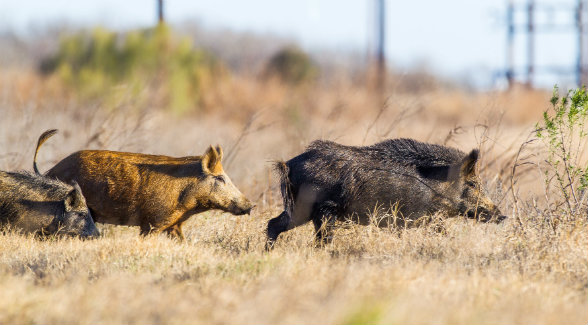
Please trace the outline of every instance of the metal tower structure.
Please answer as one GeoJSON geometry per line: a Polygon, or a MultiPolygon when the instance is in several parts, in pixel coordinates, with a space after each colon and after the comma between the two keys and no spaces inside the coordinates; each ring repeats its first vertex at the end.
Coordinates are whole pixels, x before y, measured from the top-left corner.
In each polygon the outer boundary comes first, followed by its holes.
{"type": "Polygon", "coordinates": [[[534,0],[528,0],[522,5],[512,0],[507,0],[506,13],[507,32],[506,43],[506,70],[505,74],[510,89],[514,84],[516,75],[514,59],[515,55],[515,33],[526,33],[526,59],[525,84],[532,89],[535,76],[540,73],[552,72],[574,74],[578,86],[588,84],[588,30],[587,26],[588,20],[588,7],[585,0],[577,0],[575,5],[567,8],[560,5],[542,6],[534,0]],[[535,53],[536,49],[535,42],[537,34],[550,32],[575,32],[577,36],[577,42],[576,47],[577,51],[575,64],[571,67],[561,66],[537,66],[535,62],[535,53]],[[574,23],[567,25],[548,23],[537,24],[535,20],[537,12],[542,12],[549,17],[553,16],[555,10],[564,11],[574,16],[574,23]],[[519,13],[523,13],[527,20],[522,24],[516,21],[515,16],[519,13]]]}

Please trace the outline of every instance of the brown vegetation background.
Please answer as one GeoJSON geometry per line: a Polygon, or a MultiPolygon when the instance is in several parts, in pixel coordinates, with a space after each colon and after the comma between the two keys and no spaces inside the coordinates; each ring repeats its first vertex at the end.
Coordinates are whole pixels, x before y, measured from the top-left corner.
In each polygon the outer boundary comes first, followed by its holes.
{"type": "MultiPolygon", "coordinates": [[[[549,105],[550,92],[515,89],[510,92],[473,92],[437,84],[412,91],[402,76],[391,77],[383,99],[371,88],[343,75],[309,84],[295,86],[249,73],[232,73],[203,92],[199,108],[182,114],[158,106],[157,101],[145,101],[143,96],[157,96],[150,87],[135,95],[122,84],[111,89],[115,99],[82,99],[56,78],[40,75],[32,65],[1,65],[0,71],[0,170],[31,170],[35,140],[45,129],[56,128],[61,132],[44,145],[38,159],[43,172],[70,153],[82,149],[105,149],[180,156],[202,154],[209,144],[220,144],[225,150],[224,168],[240,190],[258,205],[250,217],[208,212],[192,217],[184,226],[187,241],[181,243],[162,236],[139,237],[138,229],[99,225],[104,237],[90,241],[57,238],[41,241],[6,230],[0,235],[0,323],[91,324],[152,323],[181,324],[240,323],[421,324],[585,324],[588,319],[588,226],[585,219],[566,223],[553,231],[539,220],[546,196],[541,172],[532,165],[519,168],[514,175],[515,189],[511,189],[512,168],[516,154],[549,105]],[[500,225],[478,224],[461,218],[439,220],[421,228],[389,229],[343,225],[337,230],[333,243],[323,248],[314,248],[312,228],[307,225],[281,235],[273,252],[263,252],[266,222],[281,211],[279,192],[271,167],[272,161],[293,157],[314,139],[327,139],[350,145],[368,145],[386,138],[408,137],[467,150],[481,148],[480,172],[490,194],[506,215],[514,215],[513,197],[524,203],[519,213],[522,225],[511,219],[500,225]]],[[[537,144],[526,148],[523,156],[540,163],[544,148],[537,144]]]]}

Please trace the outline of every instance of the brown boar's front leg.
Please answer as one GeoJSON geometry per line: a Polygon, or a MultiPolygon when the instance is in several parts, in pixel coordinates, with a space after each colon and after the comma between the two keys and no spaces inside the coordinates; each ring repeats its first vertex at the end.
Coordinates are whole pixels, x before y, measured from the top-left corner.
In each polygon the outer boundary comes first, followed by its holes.
{"type": "Polygon", "coordinates": [[[158,234],[164,231],[172,238],[176,238],[182,241],[185,239],[181,227],[183,222],[189,218],[193,213],[189,211],[187,212],[175,211],[171,216],[164,218],[155,218],[157,220],[162,220],[158,222],[153,221],[154,218],[148,219],[150,218],[141,218],[140,227],[141,231],[140,232],[141,235],[145,236],[149,234],[158,234]]]}
{"type": "Polygon", "coordinates": [[[185,238],[181,227],[184,221],[185,221],[193,215],[202,211],[198,210],[194,211],[195,210],[184,211],[178,211],[172,215],[172,216],[169,220],[171,225],[166,227],[162,227],[169,237],[176,238],[181,241],[185,241],[185,238]]]}
{"type": "Polygon", "coordinates": [[[181,227],[182,224],[183,223],[179,222],[174,225],[171,226],[166,229],[165,230],[168,236],[172,238],[176,238],[180,240],[180,241],[184,241],[185,239],[181,227]]]}
{"type": "Polygon", "coordinates": [[[158,228],[154,227],[149,224],[145,225],[142,224],[140,228],[140,233],[142,236],[146,236],[150,234],[158,234],[165,231],[168,236],[172,238],[176,238],[181,241],[185,240],[181,227],[181,223],[177,223],[173,225],[166,228],[158,228]]]}

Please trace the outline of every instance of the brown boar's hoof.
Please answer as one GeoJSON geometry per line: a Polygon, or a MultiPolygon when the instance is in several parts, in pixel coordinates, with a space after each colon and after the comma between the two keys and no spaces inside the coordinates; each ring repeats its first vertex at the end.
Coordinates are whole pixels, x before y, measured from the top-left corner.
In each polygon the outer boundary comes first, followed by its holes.
{"type": "Polygon", "coordinates": [[[181,224],[177,224],[170,227],[165,230],[167,234],[170,238],[177,239],[180,241],[184,241],[185,239],[181,228],[181,224]]]}
{"type": "Polygon", "coordinates": [[[149,225],[150,226],[143,226],[143,224],[140,228],[140,235],[144,237],[150,234],[151,234],[154,229],[149,225]]]}

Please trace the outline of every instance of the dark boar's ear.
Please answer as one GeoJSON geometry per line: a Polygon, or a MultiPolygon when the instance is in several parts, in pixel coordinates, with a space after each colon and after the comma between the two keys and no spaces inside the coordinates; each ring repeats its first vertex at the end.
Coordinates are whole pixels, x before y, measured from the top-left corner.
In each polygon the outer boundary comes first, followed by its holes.
{"type": "Polygon", "coordinates": [[[82,194],[82,192],[77,182],[74,182],[73,185],[74,188],[68,193],[64,201],[65,210],[66,212],[70,212],[80,208],[84,206],[85,204],[85,200],[82,194]]]}
{"type": "Polygon", "coordinates": [[[201,162],[203,171],[208,174],[213,173],[217,169],[219,164],[220,164],[220,159],[222,156],[222,152],[219,156],[219,154],[216,149],[212,146],[210,146],[202,157],[202,161],[201,162]]]}
{"type": "Polygon", "coordinates": [[[464,157],[461,163],[460,173],[460,177],[463,178],[467,178],[471,176],[475,175],[475,170],[479,155],[479,151],[478,149],[474,149],[465,157],[464,157]]]}

